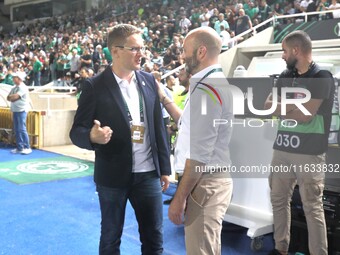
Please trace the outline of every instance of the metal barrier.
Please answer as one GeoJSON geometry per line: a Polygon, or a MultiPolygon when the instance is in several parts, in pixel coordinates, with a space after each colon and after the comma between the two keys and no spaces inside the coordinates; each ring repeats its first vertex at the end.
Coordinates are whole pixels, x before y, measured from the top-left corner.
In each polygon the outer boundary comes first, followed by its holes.
{"type": "Polygon", "coordinates": [[[46,99],[47,99],[47,111],[46,109],[47,116],[50,116],[51,114],[51,109],[50,104],[51,98],[70,98],[73,96],[66,94],[51,94],[53,95],[49,94],[51,95],[39,95],[39,98],[46,99]]]}
{"type": "Polygon", "coordinates": [[[12,113],[9,108],[0,108],[0,128],[3,129],[12,129],[12,113]]]}
{"type": "MultiPolygon", "coordinates": [[[[42,138],[42,117],[45,112],[35,111],[29,111],[27,115],[27,120],[26,125],[28,134],[30,138],[30,143],[31,147],[36,148],[41,148],[43,139],[42,138]]],[[[15,139],[13,137],[13,124],[12,113],[9,108],[0,108],[0,140],[6,143],[13,143],[15,139]]]]}

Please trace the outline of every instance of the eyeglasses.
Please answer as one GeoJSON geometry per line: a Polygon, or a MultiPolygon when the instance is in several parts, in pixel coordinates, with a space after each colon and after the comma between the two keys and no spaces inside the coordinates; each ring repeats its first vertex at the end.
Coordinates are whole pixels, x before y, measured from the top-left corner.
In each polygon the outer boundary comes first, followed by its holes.
{"type": "Polygon", "coordinates": [[[145,47],[135,47],[119,46],[114,46],[122,49],[124,49],[128,50],[135,54],[138,52],[144,53],[146,49],[145,47]]]}

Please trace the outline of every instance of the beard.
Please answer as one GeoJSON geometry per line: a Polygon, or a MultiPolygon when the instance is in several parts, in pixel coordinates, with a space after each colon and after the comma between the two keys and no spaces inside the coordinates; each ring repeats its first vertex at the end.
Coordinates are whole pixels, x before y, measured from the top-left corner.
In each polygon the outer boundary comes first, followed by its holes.
{"type": "Polygon", "coordinates": [[[297,59],[295,58],[293,59],[287,59],[286,63],[287,67],[287,69],[292,71],[292,70],[296,69],[297,59]]]}
{"type": "Polygon", "coordinates": [[[195,50],[192,57],[186,57],[185,60],[185,66],[187,73],[192,74],[190,75],[196,74],[194,73],[196,68],[200,65],[200,63],[197,58],[197,50],[195,50]]]}

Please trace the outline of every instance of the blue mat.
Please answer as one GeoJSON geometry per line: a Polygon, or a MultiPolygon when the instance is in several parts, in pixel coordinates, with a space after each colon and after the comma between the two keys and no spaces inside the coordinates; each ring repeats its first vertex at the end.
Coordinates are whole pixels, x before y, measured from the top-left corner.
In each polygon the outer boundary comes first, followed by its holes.
{"type": "MultiPolygon", "coordinates": [[[[98,244],[100,232],[100,214],[98,198],[92,176],[58,180],[50,182],[41,182],[28,185],[18,185],[0,178],[0,223],[1,227],[0,236],[0,254],[9,255],[91,255],[98,254],[98,244]]],[[[231,224],[225,224],[222,234],[222,255],[249,255],[253,254],[264,255],[273,247],[272,235],[264,236],[264,247],[262,252],[253,252],[250,248],[251,239],[246,234],[247,230],[231,224]]],[[[170,222],[167,215],[168,207],[166,204],[163,208],[164,226],[164,255],[185,255],[184,226],[176,226],[170,222]]],[[[121,255],[127,255],[140,254],[140,244],[137,224],[132,207],[128,203],[126,211],[126,215],[121,247],[121,255]]],[[[3,156],[5,152],[7,163],[16,159],[24,160],[42,159],[61,155],[42,151],[35,151],[29,155],[12,155],[0,148],[0,155],[1,163],[5,163],[3,156]]],[[[164,200],[169,199],[176,189],[176,185],[171,185],[168,191],[163,196],[164,200]]]]}

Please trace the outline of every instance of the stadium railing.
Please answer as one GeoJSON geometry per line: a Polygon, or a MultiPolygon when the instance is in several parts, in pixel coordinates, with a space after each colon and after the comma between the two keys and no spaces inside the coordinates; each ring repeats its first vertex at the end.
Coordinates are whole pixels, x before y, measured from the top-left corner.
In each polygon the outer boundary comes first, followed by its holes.
{"type": "MultiPolygon", "coordinates": [[[[288,19],[295,18],[301,18],[301,22],[307,22],[308,20],[308,16],[319,15],[321,15],[334,12],[334,10],[326,10],[328,11],[314,12],[307,12],[288,15],[275,15],[259,24],[251,28],[232,38],[228,41],[228,43],[243,37],[249,34],[255,35],[257,32],[257,30],[265,27],[269,24],[274,27],[278,24],[278,20],[288,19]]],[[[165,79],[167,77],[176,73],[185,67],[185,64],[182,65],[166,73],[162,76],[162,79],[165,79]]]]}

